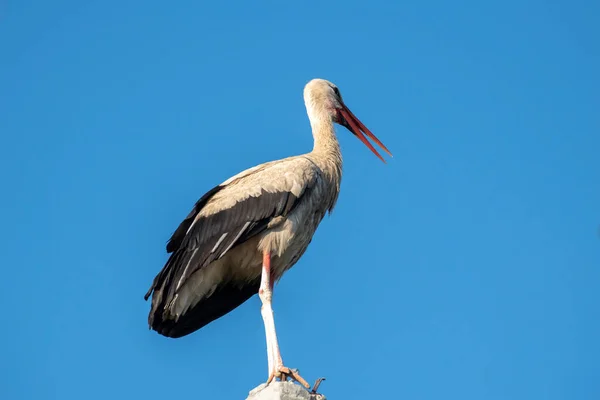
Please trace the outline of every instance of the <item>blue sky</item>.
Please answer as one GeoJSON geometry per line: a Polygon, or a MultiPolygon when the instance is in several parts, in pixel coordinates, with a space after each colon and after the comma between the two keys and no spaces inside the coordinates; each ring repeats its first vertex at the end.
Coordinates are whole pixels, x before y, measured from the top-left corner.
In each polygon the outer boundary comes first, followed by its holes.
{"type": "Polygon", "coordinates": [[[600,397],[600,323],[598,318],[600,269],[600,98],[599,3],[591,1],[392,1],[268,2],[58,1],[25,0],[0,6],[0,133],[3,287],[0,293],[4,314],[0,336],[0,388],[5,399],[152,399],[205,398],[244,399],[248,391],[266,379],[266,352],[258,297],[185,339],[169,340],[147,329],[148,305],[142,297],[166,259],[164,243],[196,200],[212,186],[257,163],[310,151],[312,140],[302,98],[303,84],[316,76],[336,82],[350,108],[396,155],[386,166],[343,129],[339,129],[346,164],[341,196],[333,216],[324,220],[307,253],[276,288],[274,308],[284,361],[311,381],[325,375],[322,391],[332,399],[375,398],[422,399],[596,399],[600,397]]]}

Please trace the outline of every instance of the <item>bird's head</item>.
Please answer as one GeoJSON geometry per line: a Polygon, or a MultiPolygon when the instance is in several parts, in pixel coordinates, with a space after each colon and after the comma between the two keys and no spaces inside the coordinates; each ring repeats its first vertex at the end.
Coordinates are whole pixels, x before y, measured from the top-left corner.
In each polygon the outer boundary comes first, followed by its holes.
{"type": "Polygon", "coordinates": [[[340,92],[337,86],[331,82],[323,79],[314,79],[307,83],[304,89],[304,98],[309,118],[313,122],[325,118],[346,128],[365,144],[374,154],[384,162],[383,158],[366,138],[365,135],[367,136],[380,146],[385,152],[392,156],[392,154],[374,134],[368,130],[364,124],[356,117],[344,103],[340,92]]]}

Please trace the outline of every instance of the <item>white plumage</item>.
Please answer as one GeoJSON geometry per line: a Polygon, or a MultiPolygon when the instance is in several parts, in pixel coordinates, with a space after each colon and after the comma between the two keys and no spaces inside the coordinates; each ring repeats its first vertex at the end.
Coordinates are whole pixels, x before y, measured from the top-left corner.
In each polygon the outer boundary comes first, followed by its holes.
{"type": "Polygon", "coordinates": [[[338,198],[342,174],[342,158],[333,123],[344,125],[379,157],[383,159],[366,139],[365,134],[391,155],[385,147],[346,107],[336,86],[326,80],[314,79],[307,84],[304,90],[304,98],[314,138],[314,148],[310,153],[262,164],[245,170],[212,189],[203,196],[173,234],[166,248],[171,255],[165,266],[156,277],[146,297],[152,296],[152,306],[149,316],[149,327],[166,336],[180,337],[195,331],[239,306],[254,294],[259,293],[267,338],[269,381],[275,376],[289,376],[306,384],[299,376],[283,366],[277,341],[271,305],[273,284],[290,268],[294,265],[306,250],[319,224],[328,210],[332,210],[338,198]]]}

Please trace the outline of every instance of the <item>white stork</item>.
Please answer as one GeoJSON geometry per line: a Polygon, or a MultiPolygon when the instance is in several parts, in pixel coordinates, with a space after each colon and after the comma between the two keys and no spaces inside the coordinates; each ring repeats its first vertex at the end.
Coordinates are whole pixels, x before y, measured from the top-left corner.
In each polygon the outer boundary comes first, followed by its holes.
{"type": "Polygon", "coordinates": [[[321,79],[313,79],[304,87],[304,99],[314,138],[314,148],[310,153],[265,163],[246,170],[210,190],[197,201],[193,209],[174,232],[166,247],[170,257],[145,296],[146,301],[152,294],[151,308],[148,319],[150,328],[167,337],[177,338],[190,334],[233,310],[258,292],[262,304],[261,312],[265,327],[268,359],[268,384],[275,377],[284,380],[290,377],[308,387],[307,383],[295,372],[284,366],[279,349],[272,308],[273,286],[299,259],[306,250],[317,228],[327,211],[331,212],[338,198],[342,174],[342,156],[334,128],[334,122],[344,126],[363,142],[376,156],[385,161],[365,137],[369,137],[391,156],[389,151],[354,115],[343,102],[338,88],[331,82],[321,79]]]}

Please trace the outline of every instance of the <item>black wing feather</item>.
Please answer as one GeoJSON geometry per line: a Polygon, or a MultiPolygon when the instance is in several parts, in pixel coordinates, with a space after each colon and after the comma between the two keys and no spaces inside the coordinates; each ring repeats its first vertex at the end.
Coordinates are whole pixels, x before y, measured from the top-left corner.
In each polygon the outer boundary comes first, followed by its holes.
{"type": "Polygon", "coordinates": [[[231,283],[225,283],[219,286],[217,290],[209,297],[203,300],[197,305],[184,314],[177,320],[171,319],[156,321],[152,327],[159,333],[167,337],[176,338],[182,337],[194,332],[199,329],[230,312],[242,304],[258,292],[260,285],[260,278],[255,281],[248,283],[242,287],[235,286],[231,283]]]}
{"type": "Polygon", "coordinates": [[[178,282],[181,278],[186,279],[195,271],[206,266],[217,259],[223,256],[226,252],[219,252],[243,243],[252,237],[263,232],[273,218],[287,215],[298,199],[290,192],[270,192],[262,191],[258,197],[250,197],[238,203],[234,207],[200,219],[192,228],[182,241],[180,247],[177,251],[189,252],[193,253],[193,258],[188,258],[189,264],[181,263],[175,268],[178,282]],[[221,241],[222,234],[228,235],[221,241]],[[239,231],[245,227],[244,232],[239,231]]]}
{"type": "Polygon", "coordinates": [[[205,194],[195,205],[193,209],[173,234],[167,246],[167,251],[171,253],[170,258],[157,276],[145,297],[146,300],[154,292],[149,319],[151,328],[167,336],[179,335],[183,336],[196,330],[236,308],[257,292],[259,283],[250,283],[241,289],[228,284],[222,283],[212,295],[202,300],[183,315],[175,316],[169,313],[168,306],[175,295],[178,282],[183,282],[195,272],[221,257],[232,249],[266,230],[270,222],[275,218],[288,215],[298,204],[299,198],[287,191],[273,192],[262,191],[259,196],[252,196],[240,201],[232,207],[209,216],[201,217],[194,222],[202,209],[212,197],[225,187],[218,186],[205,194]]]}
{"type": "Polygon", "coordinates": [[[213,188],[201,197],[196,203],[191,211],[188,215],[180,224],[169,240],[166,247],[167,253],[171,253],[177,249],[180,245],[185,236],[187,231],[193,222],[196,216],[206,204],[211,197],[225,187],[220,185],[213,188]]]}

